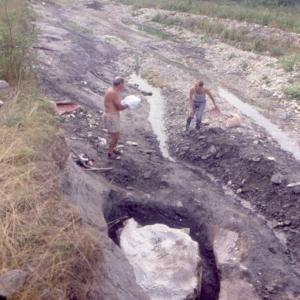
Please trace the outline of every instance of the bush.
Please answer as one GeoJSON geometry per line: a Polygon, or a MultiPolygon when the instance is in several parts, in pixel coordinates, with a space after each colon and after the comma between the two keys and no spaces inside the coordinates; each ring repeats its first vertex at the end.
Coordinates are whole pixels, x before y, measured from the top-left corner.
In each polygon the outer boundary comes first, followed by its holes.
{"type": "Polygon", "coordinates": [[[0,78],[6,80],[11,83],[19,81],[24,78],[28,78],[31,74],[31,62],[33,58],[32,45],[36,36],[36,31],[34,25],[31,24],[32,19],[27,6],[26,1],[10,0],[2,0],[0,8],[0,78]]]}
{"type": "Polygon", "coordinates": [[[282,57],[279,61],[280,66],[286,71],[289,72],[300,69],[300,54],[295,54],[293,55],[286,55],[282,57]]]}
{"type": "Polygon", "coordinates": [[[297,84],[294,84],[283,87],[283,91],[285,95],[292,99],[300,99],[300,85],[299,83],[295,83],[297,84]]]}

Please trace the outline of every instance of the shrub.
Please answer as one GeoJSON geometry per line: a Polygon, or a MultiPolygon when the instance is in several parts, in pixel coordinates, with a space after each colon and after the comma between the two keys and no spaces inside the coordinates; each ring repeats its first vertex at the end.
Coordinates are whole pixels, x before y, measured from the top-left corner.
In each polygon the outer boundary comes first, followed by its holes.
{"type": "Polygon", "coordinates": [[[300,99],[300,84],[298,83],[297,83],[283,87],[283,91],[285,95],[292,99],[300,99]]]}
{"type": "Polygon", "coordinates": [[[27,78],[31,75],[31,62],[34,58],[34,54],[32,50],[32,45],[36,36],[36,31],[34,25],[31,24],[32,16],[29,11],[27,6],[26,1],[10,0],[2,0],[0,8],[0,74],[1,78],[11,83],[14,82],[18,82],[22,79],[27,78]]]}
{"type": "Polygon", "coordinates": [[[280,66],[287,72],[292,72],[290,71],[296,70],[300,68],[300,54],[295,54],[293,55],[286,55],[282,57],[279,61],[280,66]]]}

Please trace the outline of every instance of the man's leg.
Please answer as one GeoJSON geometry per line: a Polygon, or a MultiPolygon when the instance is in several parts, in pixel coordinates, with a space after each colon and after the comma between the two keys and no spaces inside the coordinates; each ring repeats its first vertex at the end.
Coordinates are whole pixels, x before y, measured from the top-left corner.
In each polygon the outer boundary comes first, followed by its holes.
{"type": "Polygon", "coordinates": [[[196,130],[200,129],[201,124],[202,120],[202,118],[204,111],[206,102],[200,102],[196,114],[196,130]]]}
{"type": "Polygon", "coordinates": [[[186,123],[186,129],[184,130],[188,131],[190,125],[192,120],[192,117],[190,116],[188,116],[186,123]]]}
{"type": "Polygon", "coordinates": [[[111,133],[111,136],[109,144],[109,150],[108,155],[109,157],[113,155],[113,152],[117,144],[120,134],[120,132],[114,132],[116,133],[111,133]]]}
{"type": "Polygon", "coordinates": [[[188,131],[190,125],[193,118],[194,118],[196,110],[197,110],[197,104],[194,103],[193,106],[193,110],[192,114],[188,116],[186,123],[186,126],[185,131],[188,131]]]}

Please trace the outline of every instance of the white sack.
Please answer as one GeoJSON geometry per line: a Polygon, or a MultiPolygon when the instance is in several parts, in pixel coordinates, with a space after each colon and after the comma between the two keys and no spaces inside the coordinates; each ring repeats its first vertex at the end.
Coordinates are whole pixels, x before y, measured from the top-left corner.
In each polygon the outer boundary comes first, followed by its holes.
{"type": "Polygon", "coordinates": [[[134,95],[130,95],[126,97],[120,102],[124,105],[128,105],[130,109],[135,109],[141,100],[140,98],[134,95]]]}

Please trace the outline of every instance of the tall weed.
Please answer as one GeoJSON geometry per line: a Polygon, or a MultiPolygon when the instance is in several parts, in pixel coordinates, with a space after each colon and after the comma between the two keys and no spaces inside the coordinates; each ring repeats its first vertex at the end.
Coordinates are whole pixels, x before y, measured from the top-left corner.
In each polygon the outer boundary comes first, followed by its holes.
{"type": "Polygon", "coordinates": [[[11,83],[18,82],[23,79],[30,77],[32,74],[31,63],[34,58],[34,54],[32,50],[32,45],[36,37],[36,32],[35,27],[32,23],[32,16],[28,9],[26,1],[14,0],[1,0],[0,3],[0,79],[3,79],[11,83]]]}

